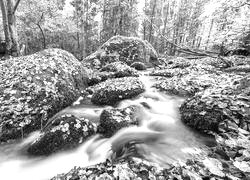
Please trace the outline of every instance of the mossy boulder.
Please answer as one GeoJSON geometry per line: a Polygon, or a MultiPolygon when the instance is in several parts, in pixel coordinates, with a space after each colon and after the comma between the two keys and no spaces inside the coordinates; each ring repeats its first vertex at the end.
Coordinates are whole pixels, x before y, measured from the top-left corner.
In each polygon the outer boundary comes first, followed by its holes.
{"type": "Polygon", "coordinates": [[[122,62],[113,62],[115,63],[111,63],[106,65],[99,70],[102,72],[114,72],[114,78],[124,77],[135,76],[139,76],[138,72],[134,69],[122,62]]]}
{"type": "Polygon", "coordinates": [[[122,62],[115,62],[105,65],[105,66],[98,70],[93,70],[91,74],[90,72],[88,83],[91,86],[107,80],[108,79],[115,78],[128,77],[132,76],[133,77],[138,77],[139,75],[137,71],[129,66],[122,62]]]}
{"type": "Polygon", "coordinates": [[[142,82],[136,77],[123,77],[125,78],[120,78],[110,79],[101,83],[98,84],[92,87],[88,88],[89,91],[93,92],[93,94],[91,100],[94,104],[99,105],[114,105],[120,101],[124,99],[128,99],[133,98],[137,96],[145,91],[145,88],[142,82]]]}
{"type": "Polygon", "coordinates": [[[234,75],[226,74],[215,74],[213,73],[209,74],[209,73],[205,74],[200,74],[199,72],[195,73],[191,73],[184,76],[175,76],[171,78],[159,78],[153,86],[161,91],[166,92],[167,94],[180,96],[185,97],[191,97],[195,95],[196,93],[201,92],[210,87],[215,87],[219,84],[221,83],[225,84],[230,83],[230,82],[234,77],[234,75]]]}
{"type": "Polygon", "coordinates": [[[101,67],[107,64],[114,62],[121,61],[126,63],[130,65],[134,62],[143,62],[146,66],[150,66],[151,67],[157,64],[158,64],[158,57],[157,53],[150,43],[146,41],[139,38],[133,37],[118,36],[114,36],[105,43],[94,53],[87,57],[82,61],[85,66],[94,68],[96,63],[96,60],[99,60],[101,64],[101,67]]]}
{"type": "Polygon", "coordinates": [[[137,158],[133,158],[133,160],[128,161],[120,160],[120,161],[116,163],[112,163],[108,161],[98,164],[84,168],[78,167],[76,167],[69,172],[64,174],[57,175],[57,176],[51,179],[52,180],[65,180],[82,179],[86,179],[115,180],[120,179],[124,180],[135,179],[168,179],[169,176],[163,174],[163,168],[158,167],[156,164],[148,162],[148,161],[137,158]]]}
{"type": "Polygon", "coordinates": [[[16,139],[26,135],[33,131],[41,128],[41,124],[45,124],[47,120],[55,114],[75,101],[79,96],[82,90],[87,87],[88,74],[79,61],[71,54],[63,50],[57,49],[48,49],[31,55],[8,59],[0,63],[0,99],[1,103],[0,112],[0,124],[1,128],[0,133],[0,141],[6,141],[10,139],[16,139]]]}
{"type": "Polygon", "coordinates": [[[162,77],[171,78],[175,76],[176,77],[180,77],[184,75],[189,73],[188,70],[177,68],[172,69],[170,68],[166,68],[164,69],[156,69],[152,70],[149,74],[151,76],[158,76],[162,77]]]}
{"type": "Polygon", "coordinates": [[[89,74],[88,85],[91,86],[92,86],[107,80],[108,79],[116,78],[115,77],[115,72],[105,72],[107,71],[102,72],[94,70],[94,71],[89,74]]]}
{"type": "Polygon", "coordinates": [[[190,60],[187,59],[182,57],[177,57],[169,59],[166,61],[166,63],[168,68],[179,68],[183,69],[187,67],[191,66],[191,64],[190,60]]]}
{"type": "Polygon", "coordinates": [[[163,91],[169,94],[181,96],[188,97],[194,96],[197,92],[201,92],[210,87],[214,87],[220,84],[225,84],[230,83],[233,78],[238,75],[223,72],[218,68],[209,64],[206,59],[202,59],[198,61],[196,60],[190,60],[183,58],[178,58],[176,59],[171,59],[172,63],[164,69],[158,70],[154,70],[149,74],[152,76],[156,76],[157,80],[153,86],[161,91],[163,91]]]}
{"type": "Polygon", "coordinates": [[[81,118],[83,119],[79,119],[74,116],[70,114],[66,114],[61,116],[54,120],[52,124],[48,127],[45,130],[40,136],[39,138],[35,140],[32,144],[30,144],[27,150],[28,153],[32,155],[38,156],[43,155],[49,155],[52,153],[62,150],[66,150],[74,148],[85,141],[85,140],[96,132],[96,125],[92,123],[87,119],[81,118]]]}
{"type": "Polygon", "coordinates": [[[165,179],[174,180],[197,180],[216,179],[220,180],[227,179],[247,179],[250,173],[242,171],[244,167],[244,164],[242,164],[242,170],[235,167],[228,167],[226,162],[222,161],[222,162],[214,158],[202,158],[205,160],[189,160],[185,163],[171,165],[171,167],[164,167],[146,160],[138,158],[131,158],[125,161],[124,159],[114,162],[107,161],[102,163],[91,166],[85,167],[76,167],[71,170],[67,173],[58,175],[50,180],[64,180],[87,179],[102,179],[115,180],[119,179],[126,180],[134,179],[139,180],[147,180],[151,179],[158,180],[167,180],[165,179]]]}
{"type": "Polygon", "coordinates": [[[182,121],[188,125],[198,130],[207,132],[208,131],[220,132],[231,131],[237,131],[238,127],[248,131],[250,130],[250,91],[250,75],[242,78],[235,76],[235,80],[230,83],[223,84],[209,88],[202,92],[198,93],[194,96],[186,100],[182,105],[180,109],[182,121]]]}
{"type": "Polygon", "coordinates": [[[142,62],[135,62],[130,65],[130,66],[136,69],[137,70],[141,70],[139,71],[143,70],[146,70],[147,69],[146,65],[142,62]]]}
{"type": "Polygon", "coordinates": [[[100,118],[100,124],[99,124],[97,132],[102,134],[106,137],[110,137],[116,133],[116,132],[122,128],[127,127],[134,125],[138,125],[139,124],[139,120],[138,113],[140,107],[138,106],[129,106],[129,107],[122,109],[107,109],[102,111],[100,118]]]}

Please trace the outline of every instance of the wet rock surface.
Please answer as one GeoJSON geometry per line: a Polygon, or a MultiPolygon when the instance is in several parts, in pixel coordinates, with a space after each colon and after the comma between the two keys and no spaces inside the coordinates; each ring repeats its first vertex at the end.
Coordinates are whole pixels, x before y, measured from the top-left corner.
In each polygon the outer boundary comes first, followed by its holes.
{"type": "Polygon", "coordinates": [[[249,131],[250,129],[250,88],[249,90],[250,75],[242,78],[236,79],[230,84],[221,85],[209,88],[204,91],[197,94],[193,97],[186,100],[180,109],[181,113],[182,119],[185,123],[199,130],[205,131],[206,130],[211,130],[217,132],[221,131],[222,132],[232,130],[239,128],[249,131]]]}
{"type": "Polygon", "coordinates": [[[1,103],[0,112],[1,116],[0,123],[1,128],[0,133],[0,141],[7,141],[10,139],[17,139],[33,131],[41,128],[41,124],[46,124],[47,119],[76,100],[80,94],[81,90],[87,87],[87,82],[88,76],[86,71],[78,60],[71,54],[63,50],[57,49],[48,49],[32,55],[8,59],[0,63],[0,99],[1,103]]]}
{"type": "Polygon", "coordinates": [[[104,71],[109,72],[113,72],[117,73],[116,77],[120,77],[133,76],[139,76],[138,72],[137,71],[126,64],[122,62],[113,62],[115,63],[111,63],[106,65],[99,70],[102,72],[104,71]]]}
{"type": "Polygon", "coordinates": [[[110,137],[116,133],[116,132],[122,128],[127,127],[134,125],[138,125],[139,123],[138,110],[139,112],[140,108],[139,106],[129,106],[129,107],[122,109],[111,109],[103,110],[100,117],[100,124],[99,124],[97,132],[100,133],[106,137],[110,137]]]}
{"type": "Polygon", "coordinates": [[[32,155],[38,156],[45,155],[49,155],[58,151],[71,149],[76,147],[80,144],[86,141],[87,138],[96,133],[96,125],[92,123],[87,119],[81,118],[83,119],[79,119],[74,116],[70,114],[66,114],[61,116],[56,119],[47,127],[45,129],[38,139],[37,139],[28,147],[27,152],[32,155]]]}
{"type": "Polygon", "coordinates": [[[146,70],[147,68],[145,64],[141,62],[135,62],[130,65],[130,66],[136,69],[137,70],[146,70]]]}
{"type": "Polygon", "coordinates": [[[114,105],[118,102],[124,99],[134,98],[145,91],[144,85],[142,83],[138,78],[134,77],[124,77],[126,78],[122,78],[110,79],[106,81],[89,88],[89,91],[92,91],[93,93],[91,100],[94,104],[101,105],[114,105]]]}
{"type": "Polygon", "coordinates": [[[175,76],[180,77],[186,74],[188,74],[188,71],[184,69],[177,68],[171,69],[172,68],[168,68],[166,69],[156,69],[150,72],[149,75],[152,76],[157,76],[162,77],[171,78],[175,76]]]}
{"type": "Polygon", "coordinates": [[[191,60],[183,58],[177,58],[177,61],[175,63],[175,59],[168,60],[168,64],[164,69],[151,71],[149,75],[154,76],[158,79],[153,86],[161,91],[163,91],[169,94],[177,95],[181,96],[190,97],[194,95],[198,92],[200,92],[210,87],[215,87],[220,84],[224,85],[229,84],[236,78],[242,77],[242,74],[228,73],[224,72],[224,69],[220,69],[223,67],[227,67],[225,63],[219,60],[215,61],[215,60],[211,58],[207,59],[207,58],[196,60],[191,60]]]}
{"type": "Polygon", "coordinates": [[[142,62],[148,65],[149,66],[153,66],[153,65],[158,63],[158,59],[157,61],[158,56],[151,44],[146,41],[139,39],[141,38],[132,37],[118,36],[114,36],[101,46],[97,51],[86,58],[82,61],[83,64],[88,67],[94,67],[94,64],[98,59],[102,66],[105,64],[120,61],[127,63],[129,65],[133,63],[134,62],[142,62]]]}
{"type": "Polygon", "coordinates": [[[137,71],[124,63],[120,62],[115,62],[113,63],[107,64],[107,65],[98,70],[96,70],[91,73],[90,74],[88,82],[89,85],[91,86],[107,80],[108,79],[114,78],[129,77],[138,77],[139,75],[137,71]]]}
{"type": "Polygon", "coordinates": [[[178,179],[192,179],[196,180],[211,179],[219,179],[217,180],[232,179],[239,180],[248,178],[249,173],[237,173],[238,170],[234,165],[229,168],[225,164],[214,158],[210,157],[208,158],[188,160],[185,164],[174,164],[169,167],[162,167],[155,163],[150,162],[146,160],[138,158],[131,158],[124,160],[124,159],[114,162],[107,161],[103,163],[88,167],[84,168],[76,167],[69,172],[65,174],[61,174],[51,179],[53,180],[57,180],[90,179],[109,179],[113,180],[120,179],[139,179],[137,180],[149,179],[162,180],[169,179],[173,180],[178,179]],[[226,168],[223,167],[226,166],[226,168]]]}

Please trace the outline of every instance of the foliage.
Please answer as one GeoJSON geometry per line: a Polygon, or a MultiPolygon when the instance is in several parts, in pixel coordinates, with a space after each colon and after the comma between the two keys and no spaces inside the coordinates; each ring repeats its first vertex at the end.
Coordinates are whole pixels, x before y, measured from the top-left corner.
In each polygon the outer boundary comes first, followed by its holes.
{"type": "Polygon", "coordinates": [[[138,12],[136,7],[138,2],[138,0],[104,0],[103,3],[102,23],[100,35],[101,35],[100,39],[103,44],[105,42],[113,36],[117,35],[128,36],[137,36],[138,34],[138,22],[139,24],[138,17],[138,12]]]}
{"type": "MultiPolygon", "coordinates": [[[[212,48],[212,45],[218,45],[225,46],[229,49],[233,49],[238,47],[242,47],[247,44],[244,42],[244,38],[248,35],[250,31],[249,27],[250,21],[249,4],[245,4],[246,0],[238,0],[234,1],[224,0],[216,1],[212,0],[204,7],[207,7],[206,11],[204,11],[203,15],[200,17],[204,23],[203,26],[204,30],[207,31],[203,36],[210,36],[207,38],[203,37],[203,41],[201,42],[204,46],[212,48]],[[213,6],[215,6],[214,10],[208,10],[213,6]],[[210,35],[207,34],[210,28],[211,30],[210,35]]],[[[200,35],[204,33],[204,31],[200,31],[200,35]]]]}

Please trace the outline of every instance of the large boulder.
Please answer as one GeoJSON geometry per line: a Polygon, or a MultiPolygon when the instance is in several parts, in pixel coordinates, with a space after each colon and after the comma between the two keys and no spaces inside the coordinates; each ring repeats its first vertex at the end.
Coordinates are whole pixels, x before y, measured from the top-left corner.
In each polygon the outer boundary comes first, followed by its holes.
{"type": "MultiPolygon", "coordinates": [[[[172,95],[176,95],[184,97],[190,97],[194,96],[197,92],[201,92],[210,87],[214,87],[221,83],[225,84],[230,83],[231,79],[233,79],[235,75],[225,74],[218,74],[214,73],[208,74],[210,73],[204,74],[199,73],[201,72],[190,72],[190,74],[187,74],[183,76],[175,76],[171,78],[166,78],[164,77],[155,82],[153,86],[161,91],[165,92],[172,95]]],[[[167,75],[169,74],[164,74],[167,75]]]]}
{"type": "Polygon", "coordinates": [[[93,94],[91,100],[94,104],[99,105],[114,105],[120,101],[124,99],[128,99],[133,98],[137,96],[145,91],[145,88],[142,82],[136,77],[126,77],[122,78],[110,79],[108,80],[103,82],[96,85],[87,89],[92,92],[93,92],[93,94]]]}
{"type": "Polygon", "coordinates": [[[159,70],[153,70],[149,75],[158,77],[153,86],[161,91],[163,91],[169,94],[188,97],[193,96],[198,92],[204,91],[206,89],[210,87],[215,87],[221,84],[226,84],[230,83],[233,78],[234,80],[237,75],[223,72],[219,67],[224,66],[223,62],[217,60],[213,62],[213,58],[205,58],[197,60],[190,60],[183,58],[175,58],[177,59],[172,59],[168,61],[167,68],[159,70]]]}
{"type": "Polygon", "coordinates": [[[207,132],[208,131],[220,132],[231,131],[237,131],[238,128],[241,128],[247,131],[250,131],[250,107],[250,76],[245,76],[247,77],[237,79],[237,76],[235,76],[235,80],[230,83],[224,84],[223,83],[219,86],[212,87],[207,89],[203,92],[198,93],[193,97],[186,100],[182,105],[180,109],[182,121],[188,125],[198,130],[207,132]]]}
{"type": "Polygon", "coordinates": [[[129,65],[133,63],[134,62],[142,62],[151,67],[157,64],[158,64],[158,57],[157,53],[149,42],[146,41],[139,38],[134,37],[114,36],[105,43],[94,53],[89,56],[83,60],[84,65],[88,67],[96,67],[96,62],[100,62],[101,64],[102,65],[113,62],[120,61],[127,63],[129,65]]]}
{"type": "Polygon", "coordinates": [[[45,130],[40,136],[38,139],[37,139],[31,144],[30,145],[27,150],[29,154],[38,156],[43,155],[49,155],[60,150],[64,150],[71,149],[78,146],[78,145],[82,143],[89,137],[95,133],[96,129],[96,125],[92,123],[87,119],[83,118],[79,119],[74,116],[70,114],[66,114],[61,116],[54,120],[52,124],[48,127],[45,130]]]}
{"type": "Polygon", "coordinates": [[[71,105],[79,96],[82,90],[87,87],[87,75],[86,71],[78,60],[71,54],[63,50],[57,49],[48,49],[31,55],[9,59],[0,63],[0,100],[1,104],[0,109],[0,141],[6,141],[10,139],[14,139],[19,138],[33,131],[41,128],[49,118],[67,106],[71,105]]]}
{"type": "Polygon", "coordinates": [[[129,107],[122,109],[107,109],[102,111],[100,118],[100,124],[99,124],[97,132],[102,134],[106,137],[110,137],[116,133],[116,132],[122,128],[134,125],[138,125],[139,123],[138,110],[139,112],[140,108],[139,106],[129,106],[129,107]]]}

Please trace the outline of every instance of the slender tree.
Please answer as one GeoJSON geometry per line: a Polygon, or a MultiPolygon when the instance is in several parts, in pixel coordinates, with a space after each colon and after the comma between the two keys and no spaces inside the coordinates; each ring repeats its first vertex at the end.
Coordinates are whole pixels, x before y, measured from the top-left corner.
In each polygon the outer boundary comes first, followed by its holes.
{"type": "Polygon", "coordinates": [[[16,56],[20,55],[20,53],[18,41],[18,36],[16,24],[16,18],[15,14],[18,6],[20,2],[20,0],[18,0],[14,2],[13,0],[0,0],[1,9],[2,13],[2,17],[4,30],[6,45],[6,54],[16,56]]]}

